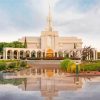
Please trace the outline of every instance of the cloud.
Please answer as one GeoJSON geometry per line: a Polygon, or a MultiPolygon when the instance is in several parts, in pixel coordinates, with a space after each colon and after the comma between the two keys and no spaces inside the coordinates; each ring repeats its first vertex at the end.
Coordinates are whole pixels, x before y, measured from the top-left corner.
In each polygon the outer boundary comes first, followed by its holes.
{"type": "Polygon", "coordinates": [[[87,11],[80,11],[80,9],[79,9],[75,6],[74,5],[68,8],[67,9],[67,10],[62,9],[64,10],[59,14],[59,13],[60,12],[56,13],[57,17],[55,21],[57,29],[61,31],[59,32],[62,32],[64,36],[65,34],[67,35],[72,35],[77,36],[82,38],[83,40],[84,45],[90,45],[96,47],[98,49],[100,49],[100,47],[98,47],[100,42],[99,38],[100,36],[100,27],[99,29],[100,23],[100,3],[96,3],[93,7],[93,4],[91,9],[87,9],[87,11]]]}
{"type": "MultiPolygon", "coordinates": [[[[99,49],[100,49],[99,45],[100,41],[99,39],[100,35],[100,27],[99,29],[100,23],[100,0],[51,0],[52,4],[51,5],[53,17],[53,25],[55,30],[59,31],[60,36],[61,35],[72,36],[77,36],[82,38],[83,40],[84,45],[91,45],[99,49]]],[[[9,2],[6,1],[6,3],[0,1],[0,15],[3,15],[1,16],[0,17],[0,34],[1,36],[0,41],[8,41],[15,40],[20,37],[23,36],[31,35],[32,36],[37,35],[39,36],[42,30],[43,31],[45,29],[47,22],[46,24],[46,20],[48,13],[48,0],[19,0],[15,2],[10,2],[13,0],[9,0],[9,2]],[[4,36],[8,35],[7,36],[7,37],[4,36]]]]}

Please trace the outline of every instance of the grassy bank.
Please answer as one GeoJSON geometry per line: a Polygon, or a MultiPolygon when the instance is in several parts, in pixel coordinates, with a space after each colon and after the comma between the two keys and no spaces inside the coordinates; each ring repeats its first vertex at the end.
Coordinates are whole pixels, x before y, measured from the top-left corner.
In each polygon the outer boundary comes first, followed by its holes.
{"type": "Polygon", "coordinates": [[[26,61],[14,60],[0,60],[0,71],[8,72],[12,72],[17,71],[23,69],[25,69],[27,66],[27,62],[26,61]]]}
{"type": "Polygon", "coordinates": [[[84,71],[82,70],[87,71],[100,71],[100,61],[99,60],[97,61],[90,61],[84,62],[81,64],[80,65],[81,71],[84,71]]]}

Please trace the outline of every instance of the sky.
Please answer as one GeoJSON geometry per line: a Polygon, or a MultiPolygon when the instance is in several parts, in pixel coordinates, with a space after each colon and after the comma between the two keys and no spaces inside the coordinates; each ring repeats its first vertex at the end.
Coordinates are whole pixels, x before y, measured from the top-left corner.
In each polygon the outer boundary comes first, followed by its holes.
{"type": "MultiPolygon", "coordinates": [[[[94,47],[98,50],[100,50],[100,0],[50,0],[51,4],[51,8],[53,20],[53,29],[57,31],[58,31],[60,36],[68,36],[72,37],[73,36],[77,36],[78,38],[82,38],[83,42],[83,46],[90,46],[94,47]]],[[[46,21],[48,13],[48,0],[0,0],[0,41],[6,42],[15,41],[24,36],[40,36],[41,32],[45,30],[47,24],[46,21]]]]}

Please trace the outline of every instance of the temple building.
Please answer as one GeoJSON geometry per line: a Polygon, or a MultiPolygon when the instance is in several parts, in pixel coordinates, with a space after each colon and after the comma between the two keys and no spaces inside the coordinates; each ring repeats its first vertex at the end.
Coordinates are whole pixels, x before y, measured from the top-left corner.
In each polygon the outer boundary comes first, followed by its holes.
{"type": "MultiPolygon", "coordinates": [[[[49,13],[47,19],[47,25],[45,30],[41,32],[41,33],[40,37],[23,37],[18,40],[18,41],[23,43],[24,44],[26,40],[27,45],[26,43],[26,46],[28,47],[24,48],[4,48],[3,57],[5,59],[20,59],[26,57],[32,57],[30,58],[34,57],[38,58],[47,57],[71,57],[75,56],[75,51],[77,54],[76,53],[77,58],[81,58],[82,44],[82,39],[75,37],[60,37],[58,31],[55,31],[52,26],[52,18],[50,8],[49,6],[49,13]]],[[[96,59],[96,58],[97,57],[93,58],[96,59]]]]}

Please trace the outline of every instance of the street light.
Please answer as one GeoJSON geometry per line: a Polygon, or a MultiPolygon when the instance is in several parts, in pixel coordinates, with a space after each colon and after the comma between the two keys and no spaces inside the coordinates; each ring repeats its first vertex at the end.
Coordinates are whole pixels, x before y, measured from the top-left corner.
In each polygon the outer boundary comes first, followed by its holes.
{"type": "Polygon", "coordinates": [[[78,86],[79,82],[79,62],[76,62],[76,83],[78,86]]]}

